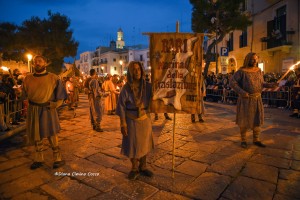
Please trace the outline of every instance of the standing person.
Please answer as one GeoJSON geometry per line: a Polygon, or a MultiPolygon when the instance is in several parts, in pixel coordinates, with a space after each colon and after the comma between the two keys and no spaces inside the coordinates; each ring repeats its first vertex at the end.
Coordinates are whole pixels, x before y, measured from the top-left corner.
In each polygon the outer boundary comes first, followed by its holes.
{"type": "Polygon", "coordinates": [[[237,109],[236,122],[240,128],[241,140],[241,147],[247,148],[247,144],[246,137],[247,129],[253,129],[253,144],[259,147],[266,147],[266,145],[261,142],[259,137],[261,132],[261,126],[264,121],[264,109],[261,95],[263,87],[268,87],[264,82],[263,75],[262,71],[258,67],[258,57],[255,53],[251,52],[246,55],[243,66],[236,72],[235,72],[230,81],[230,85],[235,91],[239,96],[237,104],[237,109]]]}
{"type": "Polygon", "coordinates": [[[74,77],[73,79],[74,91],[74,107],[78,107],[79,97],[79,88],[80,86],[79,79],[78,77],[74,77]]]}
{"type": "Polygon", "coordinates": [[[292,91],[292,102],[293,114],[290,115],[290,117],[295,117],[300,118],[300,67],[296,67],[295,69],[296,79],[294,83],[293,82],[292,91]]]}
{"type": "Polygon", "coordinates": [[[4,119],[5,119],[5,112],[4,105],[7,101],[7,94],[5,88],[5,86],[2,79],[3,79],[3,77],[1,73],[0,74],[0,131],[9,131],[10,129],[7,125],[4,119]]]}
{"type": "Polygon", "coordinates": [[[105,98],[105,110],[107,110],[108,114],[109,115],[113,115],[116,108],[116,94],[119,94],[119,92],[117,91],[115,86],[112,80],[112,76],[109,74],[108,73],[107,78],[104,82],[102,86],[105,92],[109,94],[109,96],[105,98]]]}
{"type": "Polygon", "coordinates": [[[2,74],[0,74],[0,131],[9,131],[10,129],[8,128],[6,123],[4,119],[5,117],[4,103],[7,101],[7,94],[5,92],[4,85],[2,81],[2,74]]]}
{"type": "Polygon", "coordinates": [[[30,168],[33,170],[42,166],[44,161],[43,152],[43,139],[48,137],[48,139],[53,151],[53,168],[57,168],[63,166],[65,162],[62,157],[58,143],[58,134],[60,130],[60,127],[58,115],[56,108],[62,104],[63,100],[67,98],[66,91],[62,83],[57,75],[50,73],[46,71],[47,60],[44,56],[38,55],[33,59],[35,74],[28,74],[25,78],[23,84],[23,90],[28,99],[29,103],[26,126],[26,131],[30,142],[35,145],[35,156],[34,161],[30,168]]]}
{"type": "Polygon", "coordinates": [[[149,110],[149,106],[152,94],[152,91],[150,83],[147,83],[144,78],[144,70],[140,62],[131,61],[128,67],[127,82],[123,87],[120,94],[119,99],[117,106],[116,113],[120,118],[121,126],[121,133],[123,134],[122,143],[121,153],[130,158],[132,164],[132,168],[128,176],[129,180],[135,180],[140,174],[145,176],[152,177],[153,173],[147,169],[147,165],[146,157],[149,152],[154,148],[154,144],[152,132],[152,127],[150,115],[149,110]]]}
{"type": "MultiPolygon", "coordinates": [[[[90,96],[91,92],[89,88],[89,84],[92,79],[92,77],[90,76],[84,81],[83,85],[84,89],[84,93],[88,95],[89,105],[90,106],[89,111],[90,121],[93,128],[93,129],[95,128],[94,125],[94,121],[93,117],[91,104],[90,100],[90,96]]],[[[91,69],[90,72],[90,74],[95,72],[92,72],[96,70],[95,69],[91,69]]]]}
{"type": "Polygon", "coordinates": [[[100,124],[101,122],[104,109],[102,98],[104,96],[102,90],[100,86],[99,87],[98,77],[95,70],[91,68],[90,73],[91,79],[89,83],[89,92],[88,96],[90,107],[90,111],[93,128],[95,131],[99,132],[103,132],[103,128],[102,130],[100,124]]]}
{"type": "Polygon", "coordinates": [[[65,85],[68,97],[68,108],[69,110],[73,110],[74,108],[75,97],[74,88],[75,90],[74,86],[73,79],[72,77],[68,77],[66,83],[66,85],[65,85]]]}

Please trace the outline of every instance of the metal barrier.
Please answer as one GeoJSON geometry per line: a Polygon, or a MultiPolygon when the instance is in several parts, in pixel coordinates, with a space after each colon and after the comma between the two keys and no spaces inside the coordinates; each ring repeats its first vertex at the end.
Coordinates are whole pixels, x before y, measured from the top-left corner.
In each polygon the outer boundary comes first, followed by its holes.
{"type": "Polygon", "coordinates": [[[27,113],[27,100],[18,99],[14,99],[12,100],[8,95],[8,97],[4,103],[4,120],[7,126],[10,127],[11,125],[15,125],[22,120],[22,121],[25,120],[27,113]]]}
{"type": "Polygon", "coordinates": [[[271,107],[285,107],[289,108],[291,105],[291,91],[290,87],[279,87],[275,88],[264,88],[262,92],[262,99],[265,105],[267,105],[271,107]]]}
{"type": "MultiPolygon", "coordinates": [[[[262,98],[264,105],[266,105],[272,107],[283,107],[290,108],[291,106],[292,99],[291,98],[291,87],[284,86],[286,87],[268,88],[264,88],[262,92],[262,98]]],[[[225,89],[218,89],[218,86],[214,85],[208,85],[206,91],[206,100],[209,101],[219,102],[220,101],[224,103],[236,103],[237,99],[238,99],[238,95],[234,90],[230,89],[231,90],[225,89]]]]}
{"type": "Polygon", "coordinates": [[[223,89],[224,91],[224,98],[223,96],[224,101],[223,102],[232,104],[237,102],[238,96],[238,95],[234,90],[230,89],[223,89]]]}
{"type": "Polygon", "coordinates": [[[223,101],[223,91],[222,89],[218,89],[218,86],[212,85],[210,85],[206,87],[206,100],[209,101],[217,102],[219,101],[223,101]]]}

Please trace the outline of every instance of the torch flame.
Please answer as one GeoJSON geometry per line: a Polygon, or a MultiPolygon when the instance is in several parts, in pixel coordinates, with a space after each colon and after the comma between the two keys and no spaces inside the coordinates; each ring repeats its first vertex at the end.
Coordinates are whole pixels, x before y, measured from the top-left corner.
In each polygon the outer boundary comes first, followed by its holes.
{"type": "Polygon", "coordinates": [[[300,63],[300,61],[298,61],[298,62],[290,67],[287,71],[277,82],[278,84],[282,79],[283,81],[283,77],[284,79],[290,71],[294,70],[295,66],[299,65],[300,63]]]}
{"type": "Polygon", "coordinates": [[[295,66],[299,65],[300,63],[300,61],[297,62],[297,63],[293,65],[288,69],[293,70],[294,70],[295,66]]]}
{"type": "Polygon", "coordinates": [[[5,71],[9,71],[9,68],[4,66],[2,66],[1,69],[5,71]]]}

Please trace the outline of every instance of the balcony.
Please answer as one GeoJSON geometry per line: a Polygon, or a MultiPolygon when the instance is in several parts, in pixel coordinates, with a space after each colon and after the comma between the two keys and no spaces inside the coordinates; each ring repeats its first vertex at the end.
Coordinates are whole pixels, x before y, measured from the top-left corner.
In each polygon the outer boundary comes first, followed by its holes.
{"type": "Polygon", "coordinates": [[[268,52],[267,53],[271,56],[273,56],[275,51],[281,51],[285,53],[289,53],[291,48],[292,48],[292,42],[290,41],[288,41],[282,38],[270,37],[263,37],[262,39],[261,37],[262,47],[262,51],[268,52]]]}
{"type": "MultiPolygon", "coordinates": [[[[273,56],[275,51],[281,51],[285,53],[289,53],[292,46],[291,35],[296,33],[294,32],[292,27],[290,30],[287,30],[287,24],[286,15],[283,11],[284,14],[281,15],[274,18],[274,20],[268,21],[267,22],[267,36],[260,39],[261,41],[262,52],[263,51],[267,52],[270,56],[273,56]]],[[[282,8],[281,10],[285,10],[287,8],[283,7],[282,8]]]]}

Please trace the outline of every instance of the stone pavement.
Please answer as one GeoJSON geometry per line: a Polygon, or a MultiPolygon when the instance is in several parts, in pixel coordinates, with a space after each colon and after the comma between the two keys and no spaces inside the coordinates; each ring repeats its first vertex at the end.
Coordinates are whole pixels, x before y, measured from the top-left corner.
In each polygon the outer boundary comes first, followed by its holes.
{"type": "Polygon", "coordinates": [[[66,161],[66,165],[56,170],[52,169],[52,151],[45,139],[45,166],[32,172],[29,167],[33,160],[33,147],[26,145],[24,131],[0,143],[0,199],[30,199],[34,200],[53,199],[89,200],[108,199],[238,199],[300,199],[300,120],[288,117],[290,111],[282,109],[266,108],[265,113],[265,121],[261,138],[267,144],[267,148],[260,148],[251,144],[252,134],[248,133],[249,149],[242,149],[240,145],[239,128],[234,124],[235,114],[235,106],[206,102],[206,108],[205,123],[191,123],[190,115],[176,114],[175,141],[175,171],[174,178],[172,178],[172,135],[173,121],[165,120],[163,114],[159,114],[159,121],[153,121],[153,129],[155,140],[155,149],[148,157],[149,168],[154,172],[154,178],[140,177],[135,181],[129,181],[126,176],[130,170],[130,163],[127,158],[120,154],[121,136],[118,117],[114,115],[105,115],[102,123],[103,133],[93,131],[89,121],[87,97],[81,94],[79,106],[75,112],[62,109],[60,113],[62,130],[59,137],[63,156],[66,161]]]}

